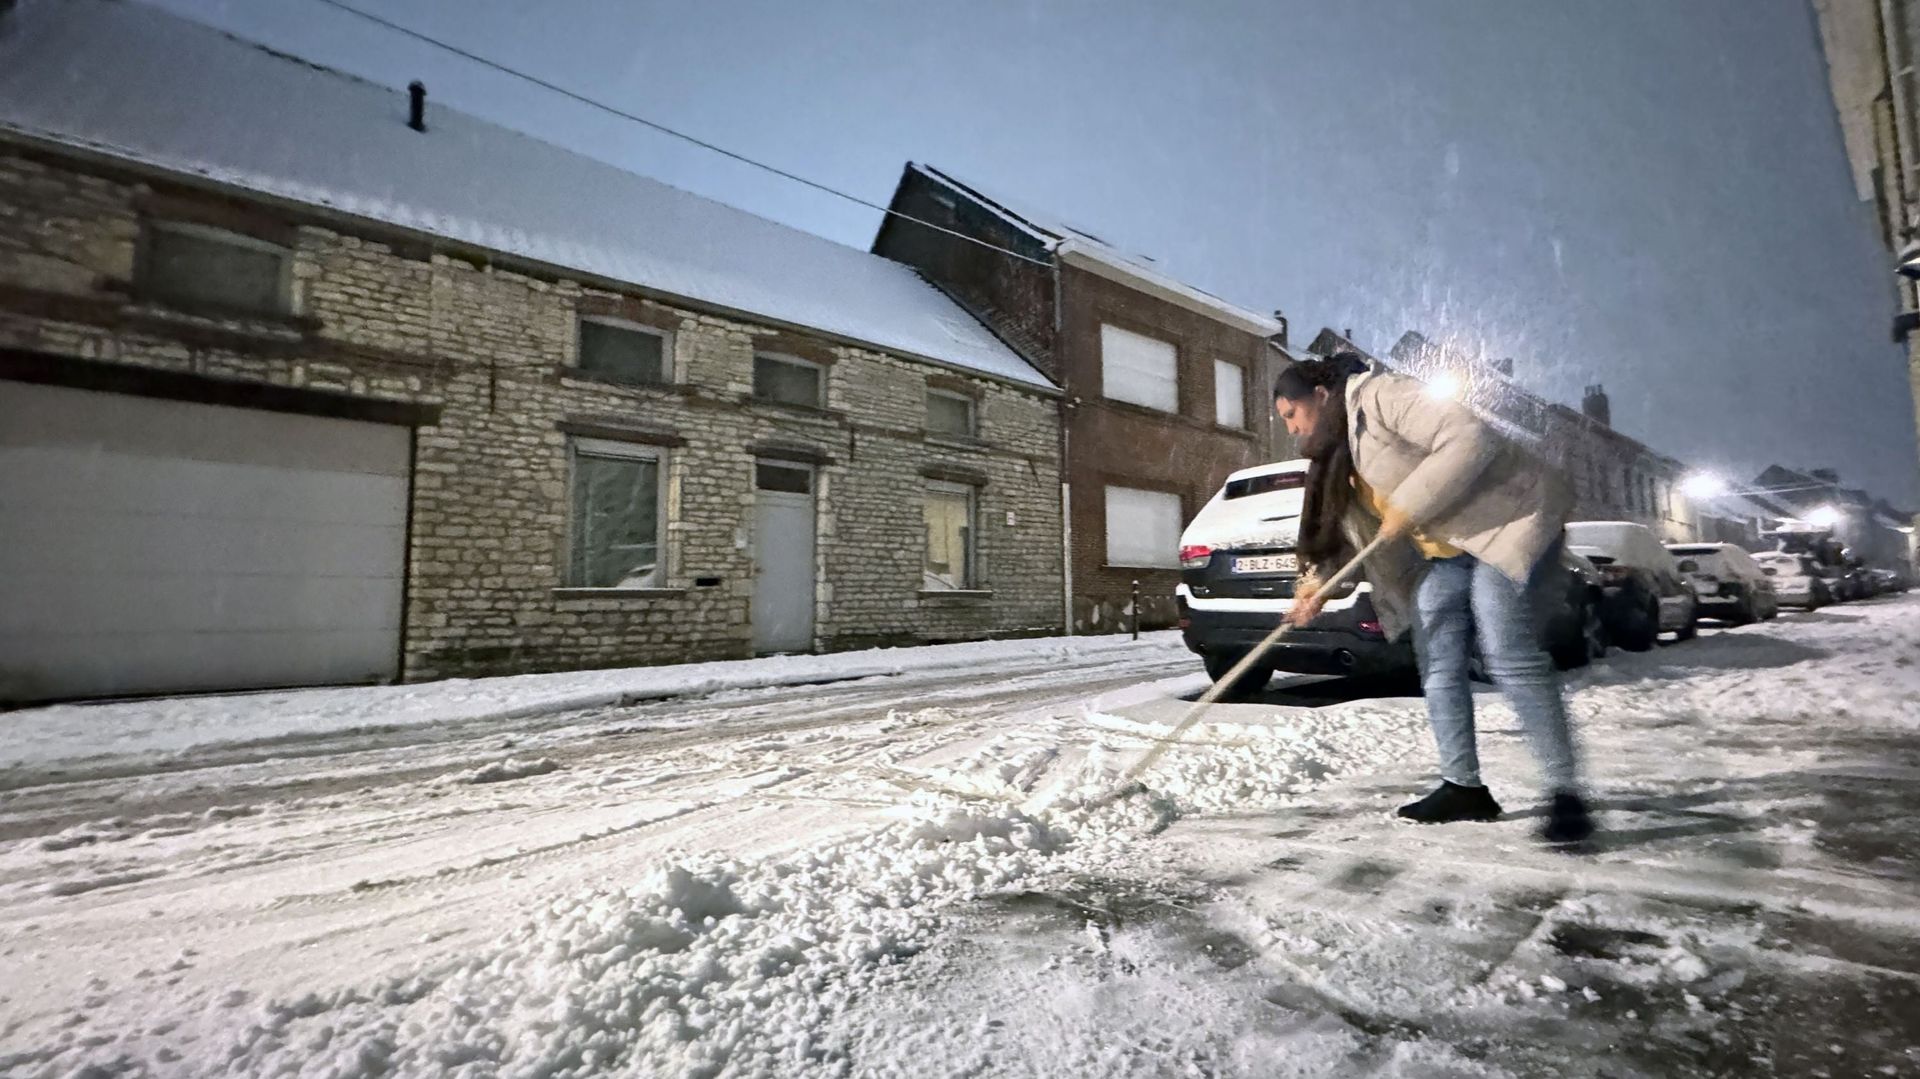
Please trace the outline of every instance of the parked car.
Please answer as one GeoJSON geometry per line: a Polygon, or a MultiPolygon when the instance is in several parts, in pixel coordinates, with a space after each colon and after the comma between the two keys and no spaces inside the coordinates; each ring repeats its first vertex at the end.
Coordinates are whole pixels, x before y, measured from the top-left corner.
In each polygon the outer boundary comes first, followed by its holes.
{"type": "Polygon", "coordinates": [[[1815,561],[1808,555],[1782,552],[1765,552],[1753,556],[1754,561],[1773,584],[1777,600],[1780,604],[1814,610],[1834,602],[1830,588],[1824,579],[1819,575],[1815,561]]]}
{"type": "Polygon", "coordinates": [[[1910,585],[1902,574],[1895,570],[1876,568],[1869,570],[1874,586],[1876,594],[1892,594],[1903,593],[1909,590],[1910,585]]]}
{"type": "Polygon", "coordinates": [[[1772,581],[1747,551],[1732,543],[1700,543],[1696,544],[1667,544],[1667,550],[1677,558],[1680,571],[1688,575],[1699,602],[1701,616],[1741,625],[1777,617],[1778,603],[1772,581]]]}
{"type": "Polygon", "coordinates": [[[1689,640],[1697,634],[1698,600],[1673,558],[1650,528],[1632,521],[1571,522],[1566,529],[1569,548],[1593,562],[1606,582],[1601,615],[1612,641],[1631,651],[1644,651],[1653,647],[1660,633],[1673,632],[1678,640],[1689,640]]]}
{"type": "MultiPolygon", "coordinates": [[[[1291,605],[1301,568],[1295,548],[1307,463],[1298,459],[1234,472],[1181,535],[1182,580],[1176,591],[1180,626],[1188,648],[1200,656],[1210,677],[1217,681],[1275,628],[1291,605]]],[[[1413,678],[1417,668],[1409,637],[1388,640],[1379,622],[1366,581],[1337,589],[1311,624],[1289,632],[1258,667],[1249,670],[1230,691],[1243,694],[1257,690],[1276,671],[1396,679],[1413,678]]],[[[1567,587],[1552,594],[1543,629],[1556,663],[1564,668],[1582,666],[1606,651],[1607,643],[1599,610],[1603,584],[1596,568],[1571,553],[1563,561],[1567,587]]]]}

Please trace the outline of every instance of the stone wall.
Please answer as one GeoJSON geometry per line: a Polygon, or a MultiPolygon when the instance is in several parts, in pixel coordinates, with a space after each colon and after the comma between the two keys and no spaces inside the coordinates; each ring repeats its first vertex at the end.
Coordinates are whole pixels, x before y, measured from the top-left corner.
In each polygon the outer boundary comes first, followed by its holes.
{"type": "Polygon", "coordinates": [[[269,209],[158,180],[25,150],[0,150],[0,348],[439,407],[436,422],[416,430],[404,654],[407,678],[569,669],[750,655],[755,456],[805,460],[817,469],[817,649],[1059,632],[1062,621],[1057,401],[1047,394],[666,298],[647,298],[311,210],[269,209]],[[627,593],[566,589],[569,441],[581,430],[655,444],[666,452],[667,565],[663,587],[627,593]],[[292,315],[213,318],[141,300],[133,274],[142,218],[165,215],[273,237],[292,253],[292,315]],[[950,595],[922,592],[923,496],[930,475],[976,485],[979,590],[950,595]],[[574,368],[580,315],[612,314],[671,332],[672,380],[663,386],[609,384],[574,368]],[[776,405],[751,399],[755,347],[813,358],[826,367],[824,408],[776,405]],[[925,398],[929,383],[976,399],[978,439],[947,439],[926,433],[925,398]]]}

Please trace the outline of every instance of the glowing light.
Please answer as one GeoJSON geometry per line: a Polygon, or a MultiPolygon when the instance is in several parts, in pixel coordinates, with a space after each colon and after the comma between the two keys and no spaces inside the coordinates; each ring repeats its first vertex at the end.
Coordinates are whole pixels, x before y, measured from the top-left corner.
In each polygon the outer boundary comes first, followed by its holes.
{"type": "Polygon", "coordinates": [[[1427,383],[1426,390],[1430,396],[1445,400],[1456,400],[1460,398],[1463,388],[1462,379],[1455,373],[1448,370],[1435,374],[1427,383]]]}
{"type": "Polygon", "coordinates": [[[1697,473],[1687,477],[1681,484],[1681,491],[1684,496],[1693,499],[1715,498],[1727,494],[1729,490],[1727,483],[1719,477],[1708,473],[1697,473]]]}
{"type": "Polygon", "coordinates": [[[1818,527],[1830,528],[1839,523],[1841,516],[1838,510],[1831,506],[1821,506],[1808,514],[1805,519],[1808,523],[1818,527]]]}

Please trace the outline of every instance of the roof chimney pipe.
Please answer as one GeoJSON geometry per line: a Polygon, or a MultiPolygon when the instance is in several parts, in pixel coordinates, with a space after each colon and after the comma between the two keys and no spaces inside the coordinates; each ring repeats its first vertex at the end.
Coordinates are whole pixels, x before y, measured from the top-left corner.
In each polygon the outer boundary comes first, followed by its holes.
{"type": "Polygon", "coordinates": [[[1279,325],[1278,342],[1284,349],[1289,343],[1289,321],[1282,310],[1276,309],[1273,313],[1273,319],[1279,325]]]}
{"type": "Polygon", "coordinates": [[[1586,387],[1582,403],[1582,410],[1585,415],[1602,425],[1610,427],[1610,401],[1601,384],[1586,387]]]}
{"type": "Polygon", "coordinates": [[[421,81],[416,80],[409,84],[409,113],[408,126],[415,131],[422,132],[426,130],[424,115],[426,88],[421,81]]]}

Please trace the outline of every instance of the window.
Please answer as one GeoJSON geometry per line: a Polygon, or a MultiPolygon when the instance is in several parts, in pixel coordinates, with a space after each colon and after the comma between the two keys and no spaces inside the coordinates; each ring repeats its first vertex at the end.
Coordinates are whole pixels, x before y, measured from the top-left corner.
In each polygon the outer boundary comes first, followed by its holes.
{"type": "Polygon", "coordinates": [[[970,438],[975,433],[974,402],[971,398],[955,393],[930,389],[927,394],[927,430],[932,433],[970,438]]]}
{"type": "Polygon", "coordinates": [[[1183,521],[1182,503],[1179,494],[1108,486],[1105,490],[1107,564],[1115,567],[1179,568],[1178,548],[1183,521]]]}
{"type": "Polygon", "coordinates": [[[822,403],[822,370],[818,365],[794,358],[770,354],[757,354],[754,358],[754,397],[764,400],[819,408],[822,403]]]}
{"type": "Polygon", "coordinates": [[[1125,330],[1115,326],[1103,324],[1101,330],[1102,393],[1106,397],[1168,412],[1177,412],[1179,407],[1177,383],[1177,352],[1174,345],[1125,330]]]}
{"type": "Polygon", "coordinates": [[[288,255],[284,248],[257,239],[209,227],[185,223],[151,222],[145,232],[139,270],[139,288],[143,294],[165,302],[191,307],[210,307],[250,313],[283,314],[289,313],[288,255]]]}
{"type": "Polygon", "coordinates": [[[1245,391],[1245,374],[1238,365],[1225,361],[1215,360],[1215,373],[1216,424],[1241,429],[1246,428],[1245,391]]]}
{"type": "Polygon", "coordinates": [[[610,319],[582,318],[578,325],[578,366],[582,371],[613,381],[640,384],[669,382],[669,336],[662,331],[610,319]]]}
{"type": "Polygon", "coordinates": [[[929,481],[925,504],[926,550],[922,587],[926,590],[954,590],[975,588],[974,512],[976,499],[976,489],[966,485],[937,481],[929,481]]]}
{"type": "Polygon", "coordinates": [[[660,587],[665,581],[662,538],[664,509],[662,490],[664,452],[661,448],[594,439],[577,439],[573,445],[571,504],[570,555],[567,585],[574,587],[607,588],[660,587]]]}
{"type": "Polygon", "coordinates": [[[1305,471],[1288,471],[1231,480],[1224,487],[1224,500],[1230,500],[1282,491],[1303,489],[1305,485],[1305,471]]]}

